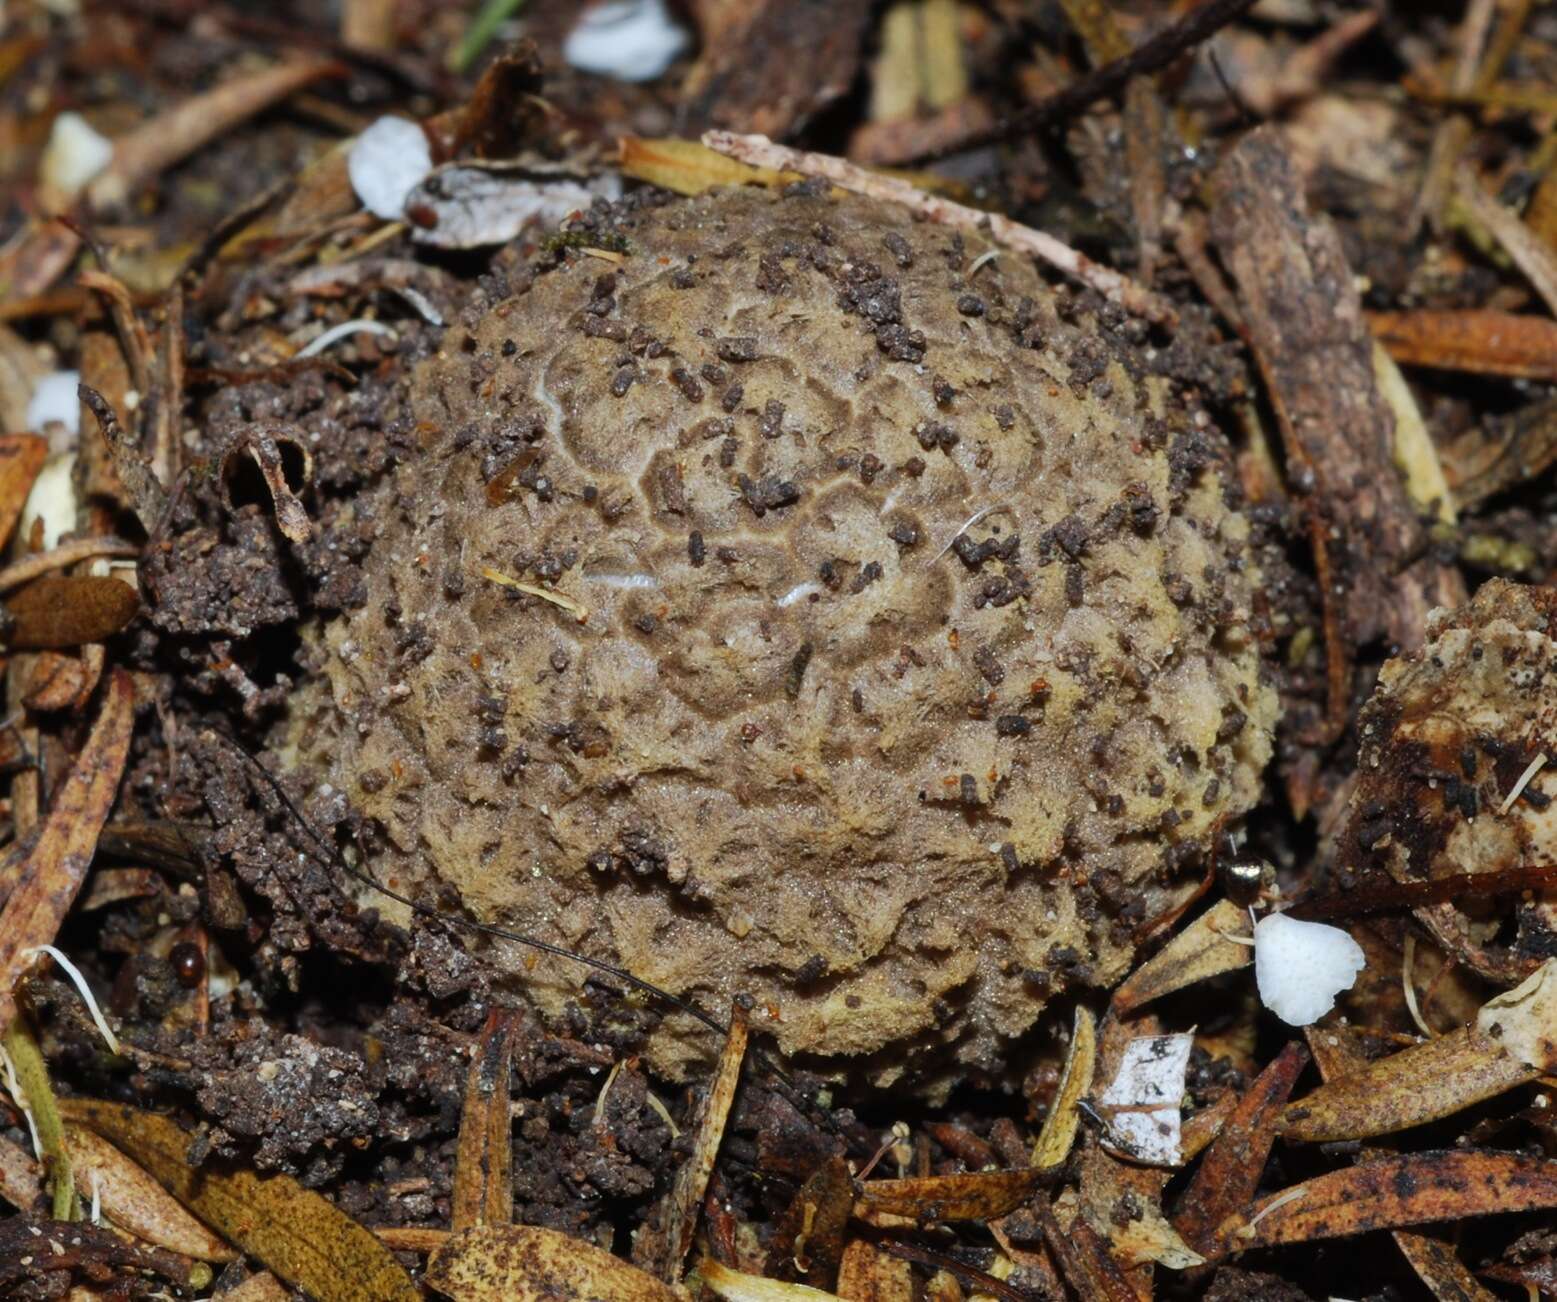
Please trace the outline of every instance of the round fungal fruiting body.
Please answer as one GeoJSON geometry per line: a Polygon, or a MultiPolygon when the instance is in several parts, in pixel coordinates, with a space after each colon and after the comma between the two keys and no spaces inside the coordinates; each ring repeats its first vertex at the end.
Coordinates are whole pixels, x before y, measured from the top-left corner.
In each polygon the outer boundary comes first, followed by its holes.
{"type": "MultiPolygon", "coordinates": [[[[911,1068],[928,1088],[932,1063],[991,1070],[1059,988],[1117,980],[1129,962],[1131,929],[1190,890],[1183,867],[1222,820],[1254,802],[1277,708],[1249,626],[1254,582],[1245,519],[1230,506],[1225,443],[1151,374],[1119,318],[1110,330],[1016,259],[981,260],[987,245],[860,199],[738,190],[617,216],[630,254],[617,266],[585,256],[544,272],[511,299],[475,302],[403,388],[401,418],[423,445],[360,509],[376,534],[365,568],[366,603],[315,636],[323,672],[300,700],[293,735],[299,761],[333,782],[381,829],[375,870],[470,912],[602,958],[719,1012],[744,991],[783,1049],[888,1080],[911,1068]]],[[[579,996],[579,971],[549,958],[527,971],[513,954],[525,991],[551,1014],[579,996]]],[[[698,1028],[672,1015],[649,1037],[649,1056],[670,1073],[707,1053],[698,1028]]]]}

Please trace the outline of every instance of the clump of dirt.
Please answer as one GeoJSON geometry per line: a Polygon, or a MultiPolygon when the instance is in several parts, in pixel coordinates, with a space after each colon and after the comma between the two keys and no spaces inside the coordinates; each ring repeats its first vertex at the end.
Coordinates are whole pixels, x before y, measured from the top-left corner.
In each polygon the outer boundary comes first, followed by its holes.
{"type": "MultiPolygon", "coordinates": [[[[1002,1065],[1005,1047],[1065,985],[1107,985],[1126,971],[1134,929],[1193,889],[1185,870],[1222,822],[1254,804],[1277,712],[1252,624],[1256,574],[1218,431],[1154,373],[1139,322],[1045,284],[1024,261],[886,206],[801,185],[779,196],[741,190],[617,214],[599,244],[518,286],[479,289],[436,355],[403,375],[393,424],[414,430],[422,448],[353,508],[367,536],[366,602],[310,634],[318,674],[292,701],[290,748],[298,767],[338,788],[376,831],[375,872],[470,913],[613,962],[715,1010],[743,991],[783,1050],[917,1084],[1002,1065]]],[[[672,1016],[651,1032],[646,1050],[657,1069],[679,1077],[708,1049],[690,1019],[672,1016]]],[[[577,996],[578,970],[549,960],[527,969],[521,986],[550,1015],[577,996]]]]}

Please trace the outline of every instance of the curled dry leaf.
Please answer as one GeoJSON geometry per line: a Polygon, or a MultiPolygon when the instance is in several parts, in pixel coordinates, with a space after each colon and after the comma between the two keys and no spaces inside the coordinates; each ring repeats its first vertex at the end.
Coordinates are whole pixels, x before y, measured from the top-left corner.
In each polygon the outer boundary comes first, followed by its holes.
{"type": "Polygon", "coordinates": [[[103,1214],[118,1227],[155,1246],[202,1260],[216,1262],[234,1261],[238,1255],[233,1248],[198,1221],[147,1172],[101,1136],[78,1125],[66,1125],[66,1141],[72,1157],[72,1171],[83,1205],[99,1199],[103,1214]]]}
{"type": "Polygon", "coordinates": [[[1225,1251],[1334,1238],[1376,1230],[1486,1215],[1557,1207],[1557,1161],[1499,1152],[1434,1151],[1379,1158],[1320,1176],[1267,1198],[1244,1220],[1224,1226],[1218,1237],[1225,1251]]]}
{"type": "Polygon", "coordinates": [[[1504,1050],[1473,1027],[1467,1027],[1395,1053],[1330,1082],[1283,1109],[1279,1130],[1287,1141],[1324,1142],[1358,1139],[1391,1133],[1450,1115],[1532,1079],[1540,1073],[1504,1050]]]}
{"type": "Polygon", "coordinates": [[[143,1167],[204,1223],[282,1278],[324,1302],[419,1302],[421,1293],[388,1250],[372,1234],[321,1197],[284,1174],[261,1177],[248,1170],[227,1171],[191,1165],[186,1159],[192,1136],[166,1117],[107,1101],[73,1098],[60,1103],[66,1119],[94,1130],[143,1167]]]}
{"type": "Polygon", "coordinates": [[[424,1280],[433,1288],[461,1302],[684,1302],[684,1294],[647,1273],[592,1244],[539,1226],[477,1226],[451,1236],[429,1261],[424,1280]]]}
{"type": "Polygon", "coordinates": [[[1253,950],[1226,937],[1248,934],[1248,919],[1243,909],[1225,898],[1192,922],[1153,957],[1140,965],[1117,989],[1112,1002],[1115,1013],[1120,1017],[1151,1001],[1195,983],[1252,964],[1253,950]]]}
{"type": "Polygon", "coordinates": [[[8,650],[30,650],[71,647],[104,640],[125,628],[140,609],[140,599],[137,590],[114,576],[49,576],[38,579],[5,599],[3,605],[11,624],[3,639],[8,650]]]}
{"type": "Polygon", "coordinates": [[[854,1215],[867,1221],[882,1215],[903,1216],[923,1222],[996,1219],[1026,1202],[1038,1186],[1044,1173],[1035,1167],[1018,1170],[868,1181],[860,1186],[854,1215]]]}
{"type": "Polygon", "coordinates": [[[0,1031],[9,1026],[16,1012],[12,987],[31,962],[35,947],[52,942],[80,887],[95,850],[99,833],[113,804],[126,759],[133,722],[134,689],[128,674],[117,667],[109,676],[107,690],[97,722],[73,768],[56,795],[40,835],[21,866],[18,883],[0,914],[0,1031]]]}
{"type": "Polygon", "coordinates": [[[232,510],[231,490],[234,458],[246,452],[252,458],[272,498],[277,524],[284,536],[294,543],[303,544],[313,537],[313,524],[287,477],[281,450],[283,443],[301,457],[301,482],[305,487],[312,475],[312,457],[305,443],[276,431],[261,428],[250,430],[228,456],[223,469],[224,494],[229,510],[232,510]]]}
{"type": "Polygon", "coordinates": [[[1079,1122],[1079,1102],[1091,1088],[1096,1067],[1097,1053],[1096,1020],[1089,1010],[1078,1004],[1075,1011],[1072,1036],[1059,1086],[1033,1151],[1031,1166],[1045,1171],[1056,1167],[1066,1159],[1074,1142],[1079,1122]]]}
{"type": "Polygon", "coordinates": [[[820,1285],[835,1278],[845,1246],[844,1240],[855,1201],[854,1183],[844,1159],[836,1154],[826,1159],[801,1186],[776,1224],[767,1254],[765,1273],[775,1277],[820,1285]]]}

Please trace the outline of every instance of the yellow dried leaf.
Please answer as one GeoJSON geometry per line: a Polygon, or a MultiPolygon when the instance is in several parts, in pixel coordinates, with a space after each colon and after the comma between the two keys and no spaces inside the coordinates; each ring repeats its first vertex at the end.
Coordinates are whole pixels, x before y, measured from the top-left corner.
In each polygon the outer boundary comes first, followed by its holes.
{"type": "Polygon", "coordinates": [[[1096,1066],[1096,1022],[1090,1011],[1079,1004],[1075,1009],[1072,1039],[1058,1090],[1034,1148],[1031,1166],[1037,1169],[1051,1169],[1065,1160],[1075,1139],[1079,1121],[1078,1103],[1091,1088],[1096,1066]]]}
{"type": "Polygon", "coordinates": [[[684,1302],[685,1294],[596,1246],[540,1226],[477,1226],[454,1235],[429,1260],[425,1278],[429,1286],[462,1302],[684,1302]]]}
{"type": "Polygon", "coordinates": [[[695,195],[714,187],[756,184],[772,188],[801,179],[800,174],[750,166],[718,153],[696,141],[674,138],[646,139],[628,136],[621,140],[619,164],[625,175],[683,195],[695,195]]]}
{"type": "Polygon", "coordinates": [[[838,1302],[837,1295],[805,1285],[774,1280],[752,1275],[724,1266],[710,1258],[705,1258],[698,1267],[698,1273],[705,1285],[718,1296],[730,1302],[818,1302],[823,1299],[838,1302]]]}
{"type": "Polygon", "coordinates": [[[420,1302],[422,1294],[390,1252],[373,1235],[320,1196],[284,1174],[261,1177],[250,1171],[193,1166],[185,1159],[192,1137],[169,1119],[128,1106],[90,1099],[61,1099],[60,1111],[68,1120],[93,1129],[141,1165],[197,1217],[277,1275],[323,1302],[420,1302]]]}
{"type": "Polygon", "coordinates": [[[1253,949],[1225,937],[1249,934],[1248,919],[1243,910],[1228,900],[1222,900],[1188,926],[1153,957],[1139,967],[1115,992],[1113,1010],[1120,1016],[1152,1000],[1200,981],[1252,964],[1253,949]]]}

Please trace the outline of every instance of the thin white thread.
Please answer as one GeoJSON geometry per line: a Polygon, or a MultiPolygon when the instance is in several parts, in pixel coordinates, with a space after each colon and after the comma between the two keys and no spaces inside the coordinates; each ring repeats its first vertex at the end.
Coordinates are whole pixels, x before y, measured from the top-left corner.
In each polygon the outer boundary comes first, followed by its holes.
{"type": "Polygon", "coordinates": [[[29,958],[40,953],[48,954],[71,980],[84,1000],[93,1021],[113,1054],[117,1056],[122,1052],[119,1043],[103,1015],[90,988],[79,970],[61,951],[52,945],[41,945],[25,951],[24,956],[29,958]]]}

